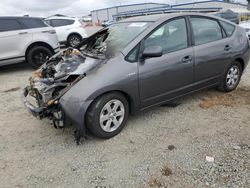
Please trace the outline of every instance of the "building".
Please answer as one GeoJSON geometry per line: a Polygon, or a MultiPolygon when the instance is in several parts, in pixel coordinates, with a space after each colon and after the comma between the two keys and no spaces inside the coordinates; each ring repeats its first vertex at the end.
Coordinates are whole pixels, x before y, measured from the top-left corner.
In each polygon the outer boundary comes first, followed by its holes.
{"type": "Polygon", "coordinates": [[[116,15],[120,14],[120,13],[128,11],[141,10],[141,9],[146,10],[153,8],[165,7],[169,7],[170,6],[166,4],[154,3],[143,3],[139,4],[135,4],[125,5],[116,6],[108,8],[100,9],[91,11],[92,19],[93,23],[97,23],[98,22],[102,23],[103,21],[114,20],[115,16],[116,15]]]}
{"type": "Polygon", "coordinates": [[[92,16],[92,19],[94,23],[99,22],[97,21],[102,22],[105,20],[113,20],[115,21],[129,17],[153,14],[161,14],[175,12],[201,12],[205,13],[210,12],[224,11],[233,9],[234,10],[239,10],[243,13],[245,9],[247,13],[247,5],[236,3],[223,2],[222,0],[208,0],[206,1],[193,1],[189,3],[184,3],[172,5],[152,3],[137,4],[118,6],[104,9],[96,10],[95,10],[91,12],[92,16]]]}

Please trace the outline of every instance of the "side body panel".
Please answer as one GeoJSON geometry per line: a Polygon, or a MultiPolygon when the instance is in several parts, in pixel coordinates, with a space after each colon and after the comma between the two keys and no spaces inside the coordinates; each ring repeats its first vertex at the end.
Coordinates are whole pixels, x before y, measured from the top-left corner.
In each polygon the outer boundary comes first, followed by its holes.
{"type": "Polygon", "coordinates": [[[181,92],[179,91],[185,92],[187,86],[193,84],[194,80],[194,69],[193,71],[194,64],[193,60],[186,62],[182,61],[186,58],[185,57],[189,56],[193,59],[193,48],[189,46],[189,48],[166,54],[161,57],[155,58],[146,59],[144,63],[139,63],[139,87],[141,102],[141,108],[143,108],[160,103],[164,101],[175,97],[177,93],[181,92]]]}

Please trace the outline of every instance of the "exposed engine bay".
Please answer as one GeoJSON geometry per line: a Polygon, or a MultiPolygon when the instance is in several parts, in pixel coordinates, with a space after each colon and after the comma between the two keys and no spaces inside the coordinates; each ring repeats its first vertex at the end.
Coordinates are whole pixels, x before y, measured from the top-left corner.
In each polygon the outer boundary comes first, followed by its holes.
{"type": "Polygon", "coordinates": [[[58,105],[58,101],[62,95],[66,93],[73,85],[84,77],[86,76],[83,70],[86,66],[84,65],[86,58],[79,50],[70,48],[66,50],[55,55],[48,60],[41,68],[34,72],[33,71],[33,76],[29,78],[30,84],[27,88],[26,86],[25,95],[26,97],[29,96],[34,98],[36,104],[31,104],[36,106],[37,114],[33,114],[41,118],[49,117],[53,122],[53,123],[56,128],[61,128],[65,126],[69,123],[65,118],[63,113],[60,109],[58,105]]]}

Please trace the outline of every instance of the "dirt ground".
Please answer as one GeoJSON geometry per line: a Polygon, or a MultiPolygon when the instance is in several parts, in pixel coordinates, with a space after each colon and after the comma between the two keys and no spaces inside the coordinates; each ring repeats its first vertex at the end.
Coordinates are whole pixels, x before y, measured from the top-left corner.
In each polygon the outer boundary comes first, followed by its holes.
{"type": "Polygon", "coordinates": [[[250,183],[250,66],[247,70],[238,89],[231,93],[226,94],[211,90],[202,91],[182,99],[182,104],[176,107],[161,107],[130,117],[127,125],[120,135],[108,140],[101,140],[90,136],[88,140],[82,141],[79,147],[73,142],[73,129],[55,130],[48,120],[41,121],[31,116],[24,107],[20,98],[20,89],[28,83],[28,78],[33,70],[25,64],[15,66],[8,66],[0,69],[0,180],[2,188],[23,187],[103,187],[111,188],[122,187],[223,187],[249,187],[250,183]],[[215,162],[206,162],[206,156],[210,157],[215,162]]]}

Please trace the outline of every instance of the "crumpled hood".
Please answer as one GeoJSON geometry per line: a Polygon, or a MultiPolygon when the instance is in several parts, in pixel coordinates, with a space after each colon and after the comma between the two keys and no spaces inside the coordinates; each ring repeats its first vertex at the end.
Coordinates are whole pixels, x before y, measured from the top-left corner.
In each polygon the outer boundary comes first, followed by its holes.
{"type": "Polygon", "coordinates": [[[52,103],[62,96],[65,93],[75,84],[82,79],[87,76],[89,72],[97,67],[102,65],[106,60],[102,59],[97,59],[86,56],[78,50],[70,48],[58,53],[53,56],[43,65],[38,70],[34,72],[32,77],[29,79],[30,81],[29,91],[30,95],[37,97],[39,106],[47,105],[52,103]]]}
{"type": "Polygon", "coordinates": [[[38,70],[41,74],[40,78],[51,78],[55,80],[60,79],[67,79],[68,76],[73,75],[80,75],[85,74],[106,60],[101,59],[97,59],[89,57],[88,57],[83,54],[78,50],[70,48],[66,50],[58,53],[53,56],[49,59],[47,63],[46,63],[38,70]]]}

